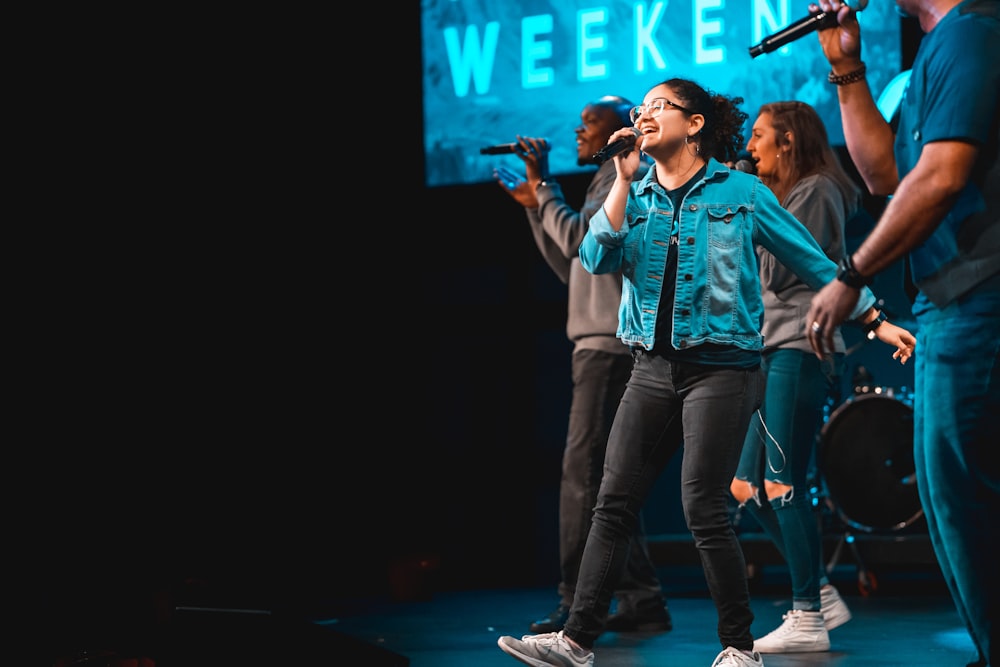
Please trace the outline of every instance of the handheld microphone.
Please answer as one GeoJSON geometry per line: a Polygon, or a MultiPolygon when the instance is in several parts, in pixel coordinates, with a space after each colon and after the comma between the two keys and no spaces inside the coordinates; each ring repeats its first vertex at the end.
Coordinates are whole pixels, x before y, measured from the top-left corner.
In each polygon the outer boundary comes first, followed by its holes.
{"type": "Polygon", "coordinates": [[[591,157],[599,164],[602,164],[613,157],[634,147],[638,138],[641,134],[637,127],[631,128],[633,134],[616,140],[602,148],[591,157]]]}
{"type": "Polygon", "coordinates": [[[518,143],[506,143],[491,146],[487,146],[480,149],[480,154],[485,155],[494,155],[515,153],[518,147],[518,143]]]}
{"type": "Polygon", "coordinates": [[[738,171],[751,174],[756,174],[756,164],[752,160],[746,159],[740,159],[735,163],[734,168],[738,171]]]}
{"type": "MultiPolygon", "coordinates": [[[[837,17],[835,12],[818,11],[790,25],[778,32],[765,38],[758,44],[749,48],[750,55],[754,58],[764,53],[769,53],[814,31],[837,26],[837,17]]],[[[862,11],[868,5],[868,0],[845,0],[844,4],[856,11],[862,11]]]]}

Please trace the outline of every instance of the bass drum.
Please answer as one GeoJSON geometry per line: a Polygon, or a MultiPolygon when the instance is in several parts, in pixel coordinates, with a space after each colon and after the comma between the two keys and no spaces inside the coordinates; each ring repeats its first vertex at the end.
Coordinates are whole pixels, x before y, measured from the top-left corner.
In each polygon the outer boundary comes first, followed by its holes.
{"type": "Polygon", "coordinates": [[[851,527],[868,532],[901,530],[920,518],[923,513],[917,490],[913,452],[913,409],[892,395],[862,394],[849,399],[834,411],[821,430],[818,465],[824,478],[829,496],[841,518],[851,527]]]}

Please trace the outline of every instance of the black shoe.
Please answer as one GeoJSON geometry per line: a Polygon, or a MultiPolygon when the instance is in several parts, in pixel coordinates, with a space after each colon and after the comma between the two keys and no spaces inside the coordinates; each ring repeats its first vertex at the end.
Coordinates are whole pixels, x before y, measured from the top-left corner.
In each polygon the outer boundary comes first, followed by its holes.
{"type": "Polygon", "coordinates": [[[668,608],[664,606],[642,611],[627,609],[611,614],[607,619],[604,630],[610,632],[667,632],[672,630],[672,620],[668,608]]]}
{"type": "Polygon", "coordinates": [[[561,603],[553,612],[546,617],[532,623],[530,627],[531,632],[535,634],[541,634],[561,631],[567,621],[569,613],[569,606],[561,603]]]}

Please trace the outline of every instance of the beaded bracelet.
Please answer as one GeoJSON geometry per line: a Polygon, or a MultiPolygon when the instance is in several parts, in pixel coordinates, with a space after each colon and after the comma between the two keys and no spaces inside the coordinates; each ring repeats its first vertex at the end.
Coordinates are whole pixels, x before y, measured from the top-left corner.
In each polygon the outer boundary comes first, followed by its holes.
{"type": "Polygon", "coordinates": [[[835,75],[831,69],[828,75],[828,82],[835,85],[840,86],[860,81],[865,78],[866,72],[866,66],[863,61],[858,69],[848,73],[840,75],[835,75]]]}

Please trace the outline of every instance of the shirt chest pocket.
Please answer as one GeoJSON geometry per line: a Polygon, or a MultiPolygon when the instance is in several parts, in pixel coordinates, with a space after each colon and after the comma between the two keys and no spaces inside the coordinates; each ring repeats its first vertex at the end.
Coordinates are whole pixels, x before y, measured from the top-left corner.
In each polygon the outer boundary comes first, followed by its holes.
{"type": "Polygon", "coordinates": [[[708,226],[708,238],[711,245],[718,247],[727,247],[742,246],[745,228],[748,223],[748,207],[743,204],[737,204],[723,205],[706,205],[705,210],[708,226]]]}

